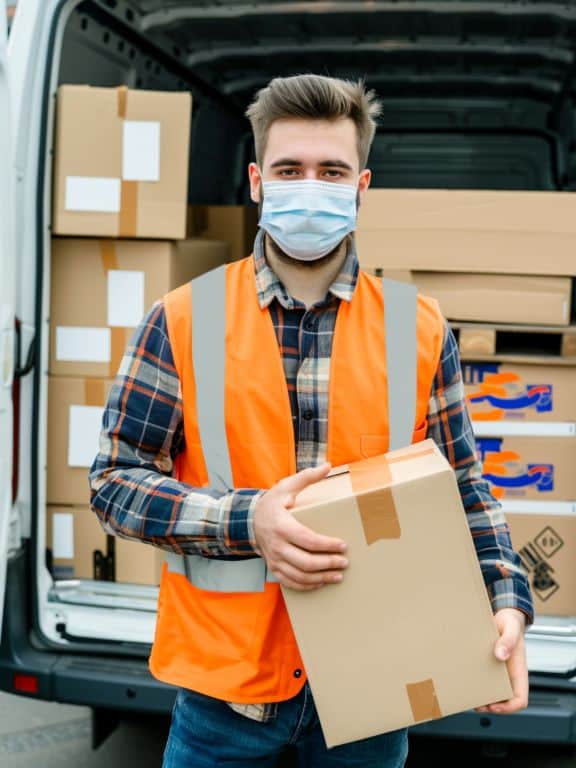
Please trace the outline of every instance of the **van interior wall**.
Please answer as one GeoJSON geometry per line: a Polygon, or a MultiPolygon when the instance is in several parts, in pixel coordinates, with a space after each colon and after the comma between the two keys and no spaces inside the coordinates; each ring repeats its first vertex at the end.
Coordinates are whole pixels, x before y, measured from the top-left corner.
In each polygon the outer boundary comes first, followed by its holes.
{"type": "Polygon", "coordinates": [[[244,111],[257,89],[274,77],[308,71],[364,80],[385,102],[370,162],[376,187],[400,187],[502,189],[573,189],[576,184],[576,152],[572,65],[576,21],[554,10],[528,4],[512,9],[499,3],[471,4],[455,13],[445,4],[427,3],[425,11],[415,2],[411,10],[384,2],[338,2],[310,10],[311,3],[281,2],[226,3],[190,0],[83,0],[71,16],[64,43],[60,82],[113,86],[123,83],[136,88],[192,91],[194,98],[189,202],[206,203],[247,203],[246,163],[252,158],[252,142],[244,111]]]}

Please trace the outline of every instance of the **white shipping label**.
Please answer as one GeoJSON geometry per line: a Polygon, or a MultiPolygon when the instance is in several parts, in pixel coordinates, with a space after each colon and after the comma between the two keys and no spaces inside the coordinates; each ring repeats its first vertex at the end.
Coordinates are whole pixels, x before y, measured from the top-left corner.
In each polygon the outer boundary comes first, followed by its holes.
{"type": "Polygon", "coordinates": [[[160,122],[129,121],[125,120],[123,126],[123,165],[122,176],[123,180],[132,181],[157,182],[160,180],[160,122]]]}
{"type": "Polygon", "coordinates": [[[74,556],[74,522],[72,513],[54,513],[52,517],[52,554],[55,559],[72,559],[74,556]]]}
{"type": "Polygon", "coordinates": [[[56,330],[56,360],[64,362],[86,362],[107,363],[111,362],[111,332],[109,328],[58,326],[56,330]]]}
{"type": "Polygon", "coordinates": [[[104,411],[104,407],[96,406],[87,406],[71,405],[69,414],[68,465],[72,467],[91,467],[99,448],[99,439],[104,411]]]}
{"type": "Polygon", "coordinates": [[[141,271],[112,270],[108,271],[108,325],[112,327],[136,327],[142,319],[144,312],[145,273],[141,271]]]}
{"type": "Polygon", "coordinates": [[[81,177],[67,176],[66,180],[65,199],[65,210],[73,212],[119,213],[121,209],[121,180],[116,178],[81,177]]]}

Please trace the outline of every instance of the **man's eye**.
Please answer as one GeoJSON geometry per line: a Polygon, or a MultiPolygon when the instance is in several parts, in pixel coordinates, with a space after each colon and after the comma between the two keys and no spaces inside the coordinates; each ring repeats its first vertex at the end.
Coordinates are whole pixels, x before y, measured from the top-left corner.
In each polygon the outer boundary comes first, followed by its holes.
{"type": "Polygon", "coordinates": [[[343,175],[341,171],[337,170],[330,170],[330,169],[325,171],[324,175],[329,178],[339,178],[343,175]]]}
{"type": "Polygon", "coordinates": [[[294,176],[298,174],[298,169],[294,169],[290,168],[292,169],[283,169],[279,171],[279,175],[282,177],[290,177],[294,176]]]}

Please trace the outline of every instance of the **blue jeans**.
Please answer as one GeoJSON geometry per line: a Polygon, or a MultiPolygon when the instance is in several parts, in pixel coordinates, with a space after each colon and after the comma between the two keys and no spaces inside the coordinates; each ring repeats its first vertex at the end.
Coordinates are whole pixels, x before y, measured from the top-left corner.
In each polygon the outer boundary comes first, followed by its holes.
{"type": "Polygon", "coordinates": [[[408,738],[406,729],[327,749],[322,733],[310,689],[307,683],[297,696],[279,704],[277,719],[263,723],[251,720],[233,711],[225,702],[191,691],[180,689],[174,706],[170,731],[164,754],[163,768],[213,768],[218,765],[233,768],[273,768],[286,747],[292,745],[297,750],[299,768],[337,768],[341,767],[376,768],[403,768],[408,754],[408,738]]]}

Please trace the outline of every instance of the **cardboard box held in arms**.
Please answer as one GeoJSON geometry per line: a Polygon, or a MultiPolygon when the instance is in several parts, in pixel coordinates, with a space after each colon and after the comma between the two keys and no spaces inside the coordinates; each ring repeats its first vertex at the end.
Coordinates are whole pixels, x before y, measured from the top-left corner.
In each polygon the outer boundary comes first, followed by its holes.
{"type": "Polygon", "coordinates": [[[417,270],[530,275],[576,276],[576,195],[568,192],[532,192],[382,189],[369,189],[360,207],[356,243],[361,267],[394,270],[417,270]]]}
{"type": "Polygon", "coordinates": [[[576,616],[576,514],[563,515],[526,513],[506,510],[506,515],[514,548],[518,552],[528,576],[531,587],[536,615],[576,616]]]}
{"type": "Polygon", "coordinates": [[[229,245],[220,241],[192,239],[176,243],[171,242],[53,238],[52,245],[51,317],[50,372],[54,375],[84,377],[110,377],[116,374],[122,356],[134,330],[155,301],[174,288],[209,270],[226,263],[229,259],[229,245]]]}
{"type": "MultiPolygon", "coordinates": [[[[517,365],[495,362],[462,362],[462,370],[465,393],[469,412],[473,421],[503,421],[576,422],[576,368],[567,366],[539,365],[517,365]]],[[[495,423],[494,430],[499,429],[495,423]]]]}
{"type": "Polygon", "coordinates": [[[422,271],[394,271],[384,270],[382,276],[414,284],[420,293],[437,299],[444,315],[448,320],[493,323],[514,323],[536,325],[569,325],[571,314],[572,280],[567,277],[548,277],[447,273],[438,273],[422,271]]]}
{"type": "Polygon", "coordinates": [[[53,234],[113,237],[179,239],[185,238],[191,111],[191,93],[177,93],[70,85],[63,85],[58,91],[55,153],[53,234]]]}
{"type": "Polygon", "coordinates": [[[506,666],[496,660],[493,650],[498,634],[453,471],[432,440],[351,464],[297,495],[294,517],[315,531],[346,540],[350,564],[341,583],[304,593],[282,588],[284,596],[310,682],[327,746],[332,747],[512,697],[506,666]]]}

